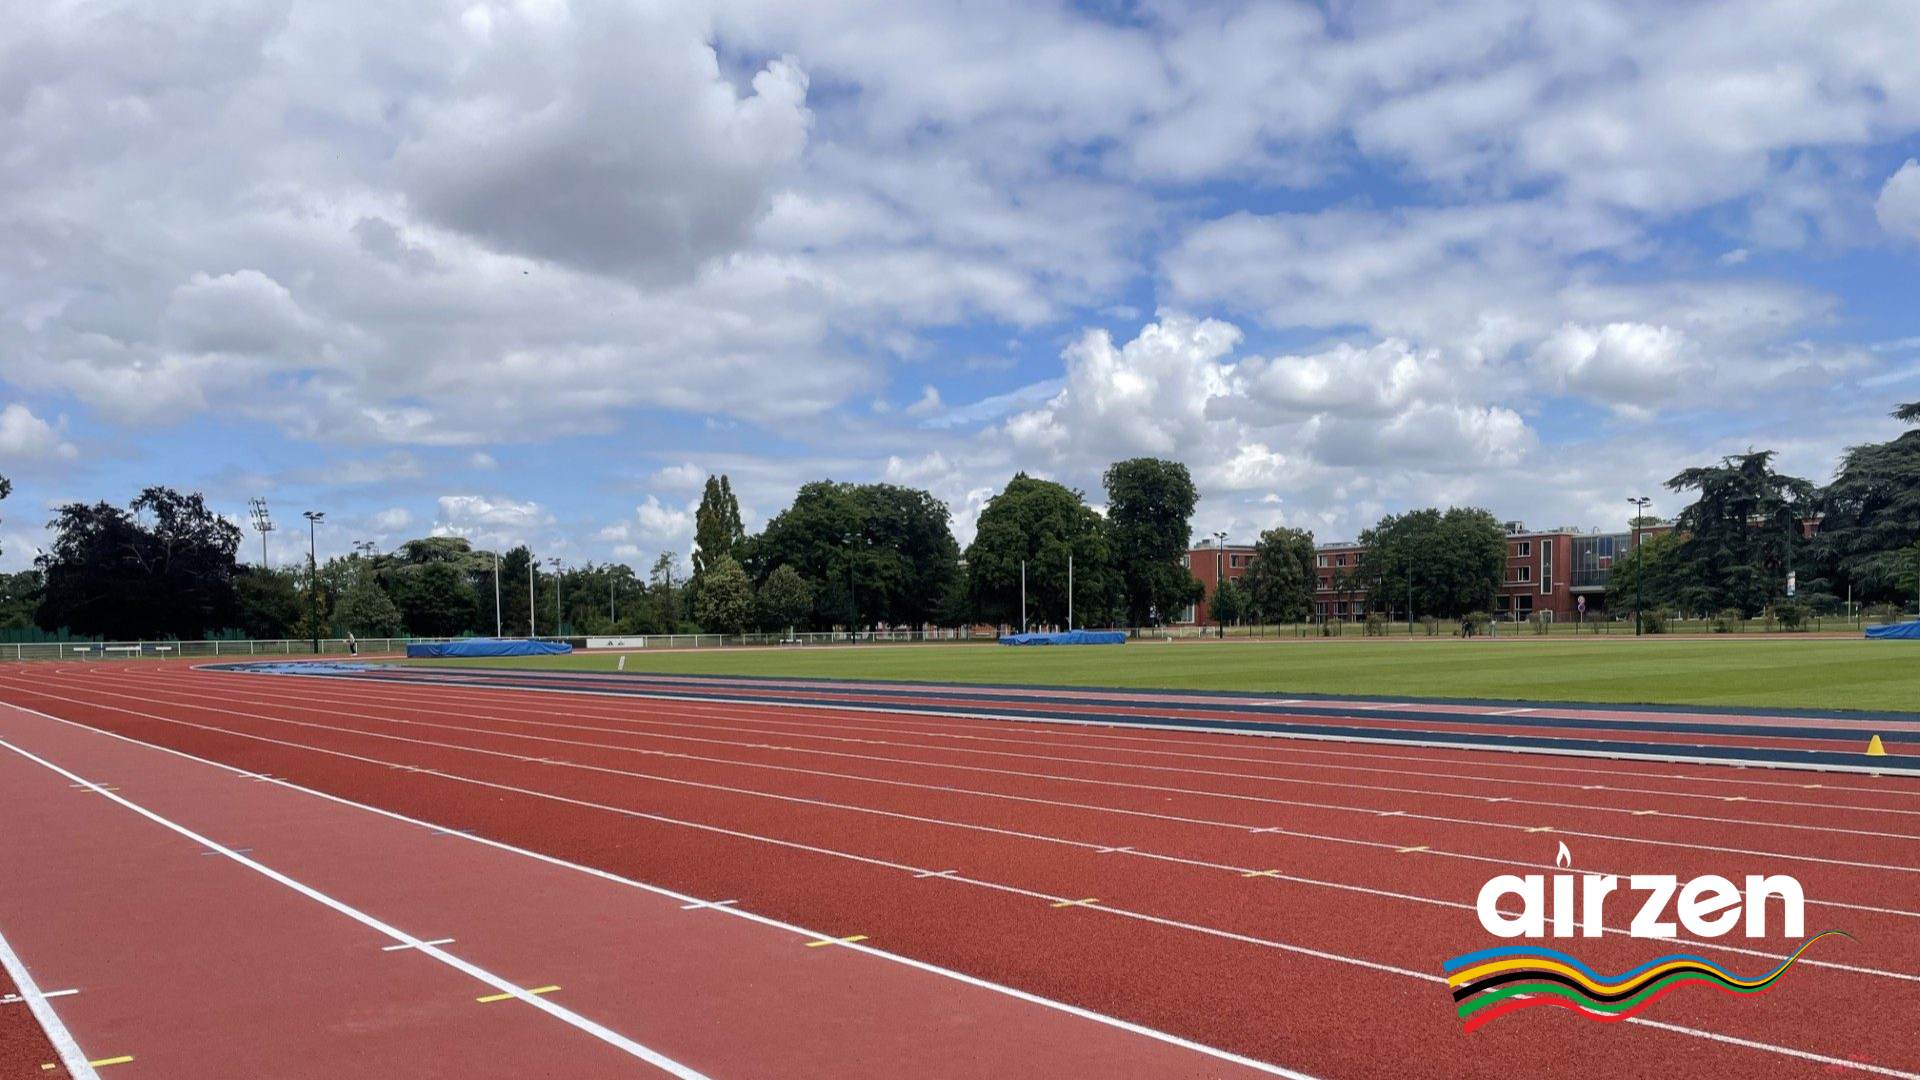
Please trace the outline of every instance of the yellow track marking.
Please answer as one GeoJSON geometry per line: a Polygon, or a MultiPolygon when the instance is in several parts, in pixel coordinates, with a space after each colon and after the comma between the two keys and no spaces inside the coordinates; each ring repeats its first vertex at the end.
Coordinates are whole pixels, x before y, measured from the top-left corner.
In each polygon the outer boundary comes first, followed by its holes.
{"type": "Polygon", "coordinates": [[[863,934],[837,938],[827,938],[805,943],[805,947],[814,948],[837,944],[845,944],[868,940],[868,936],[863,934]]]}
{"type": "Polygon", "coordinates": [[[1074,906],[1089,906],[1097,903],[1099,898],[1084,898],[1082,899],[1061,901],[1050,904],[1050,907],[1058,909],[1074,906]]]}
{"type": "MultiPolygon", "coordinates": [[[[475,998],[478,1003],[493,1003],[517,998],[518,994],[510,993],[503,993],[475,998]]],[[[525,993],[533,995],[542,995],[551,993],[562,989],[558,984],[525,990],[525,993]]]]}

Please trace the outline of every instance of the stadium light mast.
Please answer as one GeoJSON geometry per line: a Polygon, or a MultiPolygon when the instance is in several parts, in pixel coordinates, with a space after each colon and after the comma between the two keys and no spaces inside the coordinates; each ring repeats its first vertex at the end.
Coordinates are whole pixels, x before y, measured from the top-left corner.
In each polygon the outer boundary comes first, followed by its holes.
{"type": "Polygon", "coordinates": [[[494,574],[494,587],[496,606],[496,638],[503,637],[500,576],[501,565],[498,550],[493,552],[494,574]]]}
{"type": "Polygon", "coordinates": [[[309,510],[303,512],[303,516],[308,520],[310,529],[309,604],[310,628],[313,652],[317,655],[320,651],[318,616],[317,543],[317,525],[325,516],[324,512],[309,510]]]}
{"type": "Polygon", "coordinates": [[[556,615],[555,632],[557,637],[564,633],[564,620],[562,612],[562,573],[563,563],[559,557],[554,557],[549,560],[549,564],[552,568],[555,579],[556,607],[556,615]]]}
{"type": "Polygon", "coordinates": [[[249,500],[250,515],[253,527],[260,535],[262,546],[262,569],[269,568],[267,542],[267,534],[274,530],[275,526],[271,520],[267,503],[263,497],[254,497],[249,500]]]}
{"type": "Polygon", "coordinates": [[[529,602],[529,639],[537,637],[537,607],[535,597],[535,577],[537,560],[533,557],[529,547],[528,572],[529,602]]]}
{"type": "Polygon", "coordinates": [[[1641,550],[1641,529],[1646,507],[1650,505],[1651,499],[1643,496],[1630,498],[1628,501],[1636,507],[1633,523],[1635,582],[1635,634],[1639,637],[1642,633],[1642,602],[1645,565],[1641,550]]]}
{"type": "Polygon", "coordinates": [[[1224,639],[1224,619],[1218,608],[1219,599],[1225,583],[1224,570],[1224,550],[1228,536],[1227,532],[1223,530],[1213,534],[1217,542],[1216,549],[1216,580],[1214,610],[1218,637],[1224,639]]]}

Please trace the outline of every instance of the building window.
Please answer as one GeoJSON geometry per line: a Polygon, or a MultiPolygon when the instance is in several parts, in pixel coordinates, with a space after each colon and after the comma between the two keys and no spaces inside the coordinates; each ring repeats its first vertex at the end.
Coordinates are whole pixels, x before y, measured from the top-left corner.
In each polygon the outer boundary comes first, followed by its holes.
{"type": "Polygon", "coordinates": [[[1317,566],[1320,568],[1326,568],[1329,564],[1329,557],[1324,554],[1317,555],[1317,566]]]}
{"type": "Polygon", "coordinates": [[[1522,612],[1530,612],[1533,606],[1532,601],[1533,599],[1531,595],[1523,594],[1516,597],[1517,609],[1522,612]]]}
{"type": "Polygon", "coordinates": [[[1515,544],[1515,557],[1523,558],[1530,557],[1531,553],[1531,542],[1523,541],[1515,544]]]}
{"type": "Polygon", "coordinates": [[[1553,586],[1553,546],[1550,542],[1542,548],[1540,564],[1541,562],[1540,592],[1544,594],[1550,592],[1553,586]]]}

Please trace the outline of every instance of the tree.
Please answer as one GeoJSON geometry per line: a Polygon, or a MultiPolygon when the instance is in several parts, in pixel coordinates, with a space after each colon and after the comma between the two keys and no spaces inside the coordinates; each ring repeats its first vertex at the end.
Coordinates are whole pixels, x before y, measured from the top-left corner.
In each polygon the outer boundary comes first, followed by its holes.
{"type": "Polygon", "coordinates": [[[1890,414],[1895,418],[1905,422],[1920,422],[1920,402],[1913,402],[1900,405],[1890,414]]]}
{"type": "Polygon", "coordinates": [[[657,558],[650,571],[648,592],[656,633],[674,633],[679,631],[685,610],[685,587],[675,582],[676,556],[672,553],[663,551],[657,558]]]}
{"type": "Polygon", "coordinates": [[[1025,562],[1029,622],[1062,625],[1067,619],[1068,559],[1073,557],[1074,615],[1081,625],[1110,625],[1116,616],[1120,587],[1110,562],[1105,524],[1076,490],[1019,473],[987,503],[979,518],[974,541],[967,549],[968,597],[973,611],[988,621],[1016,625],[1021,619],[1021,566],[1025,562]]]}
{"type": "Polygon", "coordinates": [[[416,636],[437,637],[456,637],[473,629],[477,614],[475,595],[463,566],[452,561],[441,560],[402,568],[392,573],[385,584],[408,632],[416,636]]]}
{"type": "MultiPolygon", "coordinates": [[[[1820,517],[1820,531],[1811,546],[1829,588],[1839,594],[1851,589],[1854,600],[1867,603],[1903,602],[1912,592],[1900,584],[1910,546],[1920,542],[1920,431],[1911,430],[1890,441],[1849,447],[1831,483],[1818,495],[1813,507],[1820,517]]],[[[1920,423],[1919,401],[1896,410],[1894,416],[1920,423]]]]}
{"type": "Polygon", "coordinates": [[[353,576],[342,590],[334,607],[333,617],[338,629],[353,633],[356,637],[384,638],[400,636],[404,631],[404,620],[400,610],[379,584],[371,568],[366,568],[353,576]]]}
{"type": "Polygon", "coordinates": [[[695,515],[695,550],[693,554],[693,578],[697,584],[720,558],[735,558],[735,549],[745,536],[738,502],[731,490],[729,479],[724,475],[716,477],[711,475],[707,478],[702,498],[695,515]]]}
{"type": "Polygon", "coordinates": [[[696,620],[704,631],[725,634],[738,634],[744,632],[750,623],[753,613],[753,591],[751,582],[739,564],[730,556],[723,555],[707,564],[707,571],[698,591],[695,610],[696,620]]]}
{"type": "Polygon", "coordinates": [[[234,583],[237,598],[238,626],[247,637],[257,639],[278,639],[288,637],[301,619],[303,605],[295,576],[291,571],[249,567],[236,572],[234,583]]]}
{"type": "Polygon", "coordinates": [[[1184,563],[1191,536],[1190,521],[1198,496],[1186,466],[1177,462],[1151,458],[1136,458],[1112,464],[1102,478],[1108,495],[1107,515],[1111,556],[1124,596],[1127,621],[1134,626],[1156,625],[1197,600],[1205,590],[1184,563]]]}
{"type": "Polygon", "coordinates": [[[237,526],[209,510],[201,494],[183,495],[164,487],[148,487],[124,511],[105,503],[64,505],[48,526],[56,534],[49,551],[36,560],[45,578],[35,623],[47,631],[67,628],[79,634],[123,638],[199,638],[234,625],[238,604],[234,586],[235,556],[242,536],[237,526]]]}
{"type": "Polygon", "coordinates": [[[1680,554],[1682,539],[1677,533],[1667,532],[1643,537],[1639,547],[1621,552],[1613,559],[1606,587],[1606,603],[1609,612],[1632,612],[1637,602],[1642,611],[1671,609],[1683,603],[1682,583],[1683,567],[1680,554]]]}
{"type": "MultiPolygon", "coordinates": [[[[11,482],[6,476],[0,476],[0,501],[4,501],[11,493],[11,482]]],[[[0,549],[0,554],[4,554],[4,549],[0,549]]]]}
{"type": "Polygon", "coordinates": [[[1310,531],[1288,528],[1274,528],[1261,533],[1255,547],[1253,562],[1241,580],[1250,607],[1264,621],[1279,623],[1304,622],[1311,616],[1316,588],[1316,557],[1314,537],[1310,531]]]}
{"type": "Polygon", "coordinates": [[[1248,590],[1235,579],[1230,578],[1218,584],[1211,605],[1211,613],[1219,626],[1237,625],[1247,620],[1251,610],[1248,590]]]}
{"type": "Polygon", "coordinates": [[[1366,592],[1368,607],[1387,612],[1398,611],[1410,595],[1417,613],[1447,619],[1488,609],[1504,574],[1507,550],[1504,528],[1488,511],[1475,508],[1427,508],[1385,517],[1359,537],[1364,549],[1352,574],[1351,587],[1366,592]]]}
{"type": "Polygon", "coordinates": [[[756,609],[759,625],[765,630],[778,632],[791,629],[806,619],[813,605],[813,589],[793,566],[783,564],[770,572],[758,590],[756,597],[756,609]]]}
{"type": "Polygon", "coordinates": [[[1750,451],[1745,454],[1725,456],[1719,464],[1685,469],[1666,483],[1671,490],[1697,492],[1695,501],[1676,515],[1676,531],[1685,536],[1678,551],[1681,607],[1695,611],[1717,611],[1735,607],[1751,617],[1784,595],[1789,528],[1797,532],[1797,521],[1806,514],[1815,489],[1807,481],[1775,472],[1771,466],[1773,451],[1750,451]]]}
{"type": "Polygon", "coordinates": [[[777,566],[791,566],[811,587],[813,608],[806,621],[814,628],[875,625],[918,626],[935,619],[958,574],[958,547],[952,536],[948,507],[926,491],[885,484],[859,485],[826,481],[809,482],[799,489],[791,506],[770,520],[763,533],[741,545],[742,559],[752,575],[763,583],[777,566]]]}
{"type": "Polygon", "coordinates": [[[37,568],[10,574],[0,574],[0,630],[25,630],[34,626],[34,612],[38,604],[41,587],[41,576],[37,568]]]}

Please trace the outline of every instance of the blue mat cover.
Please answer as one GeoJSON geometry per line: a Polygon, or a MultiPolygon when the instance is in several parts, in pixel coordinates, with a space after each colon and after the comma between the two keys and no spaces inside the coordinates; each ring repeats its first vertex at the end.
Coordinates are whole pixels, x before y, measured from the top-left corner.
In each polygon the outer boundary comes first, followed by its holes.
{"type": "Polygon", "coordinates": [[[1004,645],[1108,645],[1125,643],[1127,635],[1124,631],[1073,630],[1064,632],[1044,633],[1035,632],[1002,636],[998,641],[1004,645]]]}
{"type": "Polygon", "coordinates": [[[566,643],[517,639],[470,639],[443,643],[410,644],[405,648],[408,658],[429,657],[501,657],[563,654],[572,652],[572,646],[566,643]]]}

